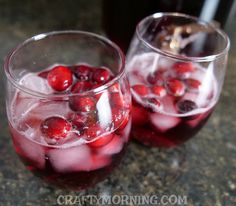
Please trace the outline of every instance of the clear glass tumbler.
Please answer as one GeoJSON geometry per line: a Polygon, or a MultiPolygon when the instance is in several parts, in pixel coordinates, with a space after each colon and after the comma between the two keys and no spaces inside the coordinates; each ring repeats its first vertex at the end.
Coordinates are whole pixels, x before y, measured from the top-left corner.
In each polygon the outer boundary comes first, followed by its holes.
{"type": "Polygon", "coordinates": [[[127,64],[126,69],[131,86],[131,91],[133,100],[132,113],[133,122],[131,134],[133,138],[148,146],[163,147],[172,147],[180,144],[192,137],[201,129],[211,114],[219,98],[223,83],[227,61],[227,56],[230,45],[227,35],[221,30],[210,23],[204,22],[199,19],[188,15],[177,13],[157,13],[143,19],[138,25],[127,55],[127,64]]]}
{"type": "Polygon", "coordinates": [[[6,105],[10,130],[16,152],[29,170],[51,184],[70,189],[80,190],[92,186],[106,177],[120,161],[124,153],[128,141],[131,124],[130,112],[131,106],[131,95],[128,80],[124,71],[125,59],[123,54],[117,46],[106,38],[91,33],[79,31],[61,31],[37,35],[27,40],[14,49],[6,58],[4,67],[7,78],[6,105]]]}

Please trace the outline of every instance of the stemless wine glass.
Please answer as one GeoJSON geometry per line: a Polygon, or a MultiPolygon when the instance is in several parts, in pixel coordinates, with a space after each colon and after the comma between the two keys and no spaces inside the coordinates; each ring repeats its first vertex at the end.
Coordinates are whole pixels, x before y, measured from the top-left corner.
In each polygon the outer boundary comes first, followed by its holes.
{"type": "Polygon", "coordinates": [[[230,45],[227,35],[221,30],[215,27],[211,24],[200,20],[194,17],[178,13],[157,13],[143,19],[137,26],[136,31],[127,55],[127,65],[126,69],[132,89],[131,90],[133,101],[132,112],[133,124],[131,134],[135,139],[148,146],[167,147],[172,147],[181,144],[196,134],[203,126],[211,114],[218,100],[222,88],[227,60],[227,55],[230,45]]]}
{"type": "Polygon", "coordinates": [[[127,143],[131,126],[130,116],[131,102],[131,95],[128,80],[124,71],[125,58],[122,52],[116,45],[104,37],[91,33],[79,31],[62,31],[37,35],[20,44],[5,60],[5,70],[7,78],[6,105],[9,124],[15,150],[28,169],[48,182],[61,187],[79,190],[92,186],[106,177],[120,161],[124,153],[127,143]]]}

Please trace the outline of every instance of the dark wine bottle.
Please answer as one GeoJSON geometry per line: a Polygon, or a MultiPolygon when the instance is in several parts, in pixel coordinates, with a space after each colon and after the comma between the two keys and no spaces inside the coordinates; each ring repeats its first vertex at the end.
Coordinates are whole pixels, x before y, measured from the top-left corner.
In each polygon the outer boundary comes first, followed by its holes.
{"type": "Polygon", "coordinates": [[[128,48],[131,39],[134,33],[136,25],[140,20],[149,15],[158,12],[178,12],[187,14],[199,17],[206,21],[211,21],[215,20],[223,28],[226,22],[234,1],[235,0],[198,0],[194,1],[186,0],[103,0],[103,27],[107,36],[116,43],[126,52],[128,48]]]}

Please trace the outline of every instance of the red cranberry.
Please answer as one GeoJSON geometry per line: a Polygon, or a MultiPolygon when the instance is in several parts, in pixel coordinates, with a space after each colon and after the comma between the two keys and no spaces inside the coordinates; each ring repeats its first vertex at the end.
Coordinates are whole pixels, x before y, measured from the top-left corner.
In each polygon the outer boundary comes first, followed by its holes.
{"type": "Polygon", "coordinates": [[[77,113],[73,113],[69,115],[68,120],[72,122],[73,126],[77,128],[76,129],[82,130],[84,128],[86,120],[87,120],[86,116],[82,114],[77,113]]]}
{"type": "Polygon", "coordinates": [[[90,82],[86,81],[79,81],[81,82],[77,82],[72,86],[71,91],[73,93],[81,93],[89,90],[92,89],[93,86],[90,82]]]}
{"type": "Polygon", "coordinates": [[[109,90],[111,93],[114,92],[119,92],[120,90],[120,84],[118,83],[116,83],[110,87],[109,90]]]}
{"type": "Polygon", "coordinates": [[[192,63],[190,62],[178,62],[173,65],[173,69],[178,77],[183,78],[188,78],[191,74],[191,72],[195,71],[195,69],[192,63]]]}
{"type": "Polygon", "coordinates": [[[158,97],[162,97],[166,95],[166,89],[162,86],[156,86],[156,85],[151,88],[152,93],[158,96],[158,97]]]}
{"type": "Polygon", "coordinates": [[[110,94],[110,99],[112,103],[112,106],[116,107],[123,108],[125,103],[124,100],[123,95],[120,93],[118,92],[114,92],[110,94]]]}
{"type": "Polygon", "coordinates": [[[197,107],[196,103],[190,100],[180,100],[176,105],[179,113],[183,114],[186,113],[193,111],[191,110],[197,109],[197,107]]]}
{"type": "Polygon", "coordinates": [[[68,68],[64,66],[56,66],[50,71],[49,72],[47,76],[48,83],[54,90],[59,91],[63,91],[67,89],[72,84],[73,80],[72,73],[69,68],[68,68]]]}
{"type": "Polygon", "coordinates": [[[68,133],[72,128],[71,124],[68,121],[61,117],[56,117],[56,116],[54,117],[50,117],[45,120],[41,123],[41,131],[45,136],[46,137],[50,139],[54,139],[58,140],[66,137],[68,133]]]}
{"type": "Polygon", "coordinates": [[[157,112],[156,109],[157,111],[157,107],[159,109],[161,106],[161,102],[156,98],[147,98],[146,100],[147,104],[147,108],[148,108],[150,112],[157,112]]]}
{"type": "Polygon", "coordinates": [[[99,147],[101,147],[107,144],[112,140],[114,135],[112,134],[108,134],[104,135],[100,137],[96,140],[92,142],[88,143],[89,146],[94,148],[99,147]]]}
{"type": "Polygon", "coordinates": [[[93,74],[93,80],[98,83],[104,83],[108,81],[110,79],[111,75],[110,71],[108,69],[102,68],[97,68],[93,74]]]}
{"type": "Polygon", "coordinates": [[[95,101],[93,97],[83,96],[73,96],[75,97],[70,97],[69,101],[69,105],[70,107],[73,111],[88,112],[95,110],[95,105],[96,107],[95,101]]]}
{"type": "Polygon", "coordinates": [[[100,126],[101,125],[95,124],[90,126],[89,126],[85,133],[87,137],[88,140],[92,140],[92,139],[97,137],[101,135],[104,131],[103,130],[100,126]]]}
{"type": "Polygon", "coordinates": [[[166,84],[166,88],[168,92],[169,93],[174,96],[182,96],[185,92],[185,85],[181,80],[175,79],[171,79],[167,80],[166,84]]]}
{"type": "Polygon", "coordinates": [[[81,81],[85,81],[90,80],[92,73],[94,68],[91,67],[87,65],[77,65],[79,66],[74,66],[72,69],[75,76],[81,81]]]}
{"type": "Polygon", "coordinates": [[[185,81],[187,86],[190,91],[192,90],[193,91],[198,91],[201,85],[201,82],[195,79],[193,79],[189,78],[191,79],[186,79],[186,81],[185,81]]]}
{"type": "Polygon", "coordinates": [[[149,92],[147,86],[142,84],[136,84],[138,85],[133,85],[132,88],[135,92],[136,93],[141,96],[146,96],[148,93],[149,92]]]}
{"type": "Polygon", "coordinates": [[[148,84],[149,83],[153,85],[158,85],[162,86],[164,83],[163,71],[161,70],[159,70],[153,73],[150,73],[147,77],[148,84]]]}

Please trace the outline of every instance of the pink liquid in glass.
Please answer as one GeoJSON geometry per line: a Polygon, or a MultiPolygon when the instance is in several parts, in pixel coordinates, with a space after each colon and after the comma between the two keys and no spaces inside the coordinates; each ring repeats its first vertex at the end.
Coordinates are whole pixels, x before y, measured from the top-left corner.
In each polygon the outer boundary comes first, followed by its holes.
{"type": "MultiPolygon", "coordinates": [[[[100,93],[90,96],[86,96],[87,100],[93,100],[94,107],[90,107],[90,101],[86,101],[78,110],[76,103],[81,102],[78,98],[84,97],[68,97],[64,99],[45,99],[34,97],[17,89],[10,107],[11,111],[9,116],[10,122],[10,129],[14,144],[15,150],[29,170],[46,181],[60,187],[72,189],[83,189],[92,186],[106,177],[120,161],[124,153],[128,141],[131,124],[129,116],[129,112],[130,105],[126,105],[125,100],[125,95],[122,94],[119,84],[114,84],[108,89],[100,93]],[[65,122],[69,125],[69,129],[62,135],[55,138],[45,134],[47,132],[50,125],[44,122],[50,118],[54,120],[61,120],[65,122]]],[[[54,66],[40,73],[30,73],[23,76],[19,82],[26,87],[32,90],[36,90],[45,94],[51,94],[55,93],[48,83],[48,73],[54,66]]],[[[74,69],[78,66],[70,66],[69,68],[78,76],[73,78],[72,86],[79,82],[83,82],[83,92],[99,86],[97,82],[89,81],[85,76],[76,73],[74,69]]],[[[57,128],[54,127],[50,134],[55,136],[57,128]]],[[[72,90],[71,85],[64,93],[72,90]]],[[[61,126],[58,121],[53,122],[61,126]]],[[[95,73],[95,68],[90,74],[95,73]]],[[[96,73],[96,78],[101,77],[96,73]]]]}
{"type": "Polygon", "coordinates": [[[213,66],[209,64],[207,68],[197,63],[169,61],[160,58],[156,53],[149,53],[134,56],[129,62],[127,66],[128,76],[130,81],[133,101],[132,112],[132,129],[131,133],[132,137],[145,145],[159,147],[173,147],[186,141],[193,136],[203,127],[212,112],[216,102],[217,85],[213,72],[213,66]]]}

